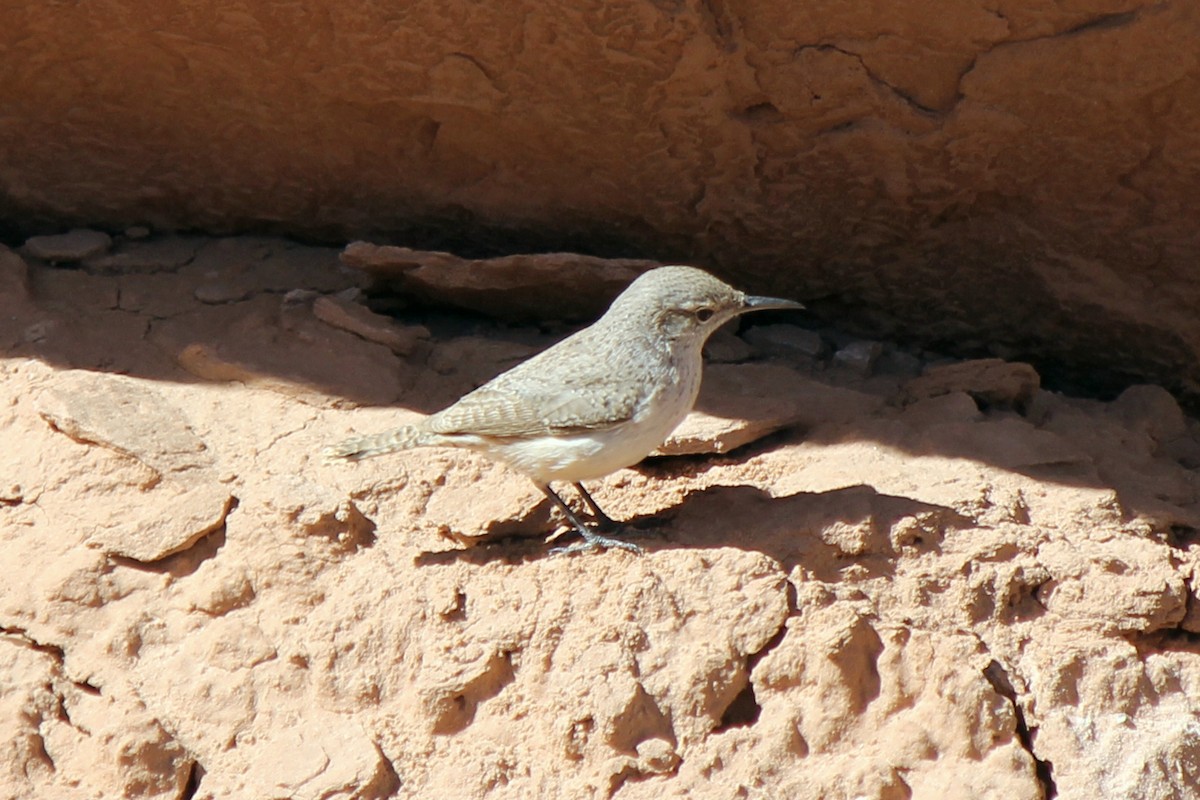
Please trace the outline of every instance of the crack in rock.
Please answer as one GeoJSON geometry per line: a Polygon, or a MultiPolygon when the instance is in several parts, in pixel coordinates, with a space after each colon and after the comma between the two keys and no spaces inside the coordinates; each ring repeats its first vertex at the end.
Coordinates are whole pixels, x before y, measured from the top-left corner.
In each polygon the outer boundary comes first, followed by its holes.
{"type": "Polygon", "coordinates": [[[1031,729],[1028,723],[1023,710],[1017,698],[1017,692],[1010,679],[1006,670],[998,661],[993,659],[982,672],[987,681],[998,694],[1006,698],[1010,703],[1016,719],[1016,734],[1022,746],[1029,754],[1034,763],[1037,779],[1042,788],[1044,800],[1052,800],[1057,796],[1057,790],[1053,777],[1053,764],[1038,757],[1034,748],[1033,735],[1037,728],[1031,729]]]}

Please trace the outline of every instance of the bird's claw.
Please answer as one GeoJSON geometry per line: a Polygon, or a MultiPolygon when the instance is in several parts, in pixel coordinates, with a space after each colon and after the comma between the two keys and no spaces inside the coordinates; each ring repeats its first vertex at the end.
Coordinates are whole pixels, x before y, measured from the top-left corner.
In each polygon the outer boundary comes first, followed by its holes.
{"type": "Polygon", "coordinates": [[[639,555],[644,555],[645,551],[642,547],[632,542],[588,532],[590,533],[585,534],[584,541],[567,546],[550,549],[550,555],[567,555],[575,553],[590,552],[598,548],[611,549],[623,549],[639,555]]]}

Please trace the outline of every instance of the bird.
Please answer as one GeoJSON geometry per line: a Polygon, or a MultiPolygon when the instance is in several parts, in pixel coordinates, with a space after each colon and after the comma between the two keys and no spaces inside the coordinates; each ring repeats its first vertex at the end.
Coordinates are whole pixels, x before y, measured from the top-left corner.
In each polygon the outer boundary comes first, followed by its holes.
{"type": "Polygon", "coordinates": [[[747,295],[697,267],[672,265],[650,269],[633,280],[598,320],[478,387],[448,407],[413,424],[384,432],[347,439],[322,451],[326,462],[356,461],[417,447],[452,447],[476,451],[529,477],[563,514],[584,541],[551,551],[560,554],[615,548],[642,554],[641,546],[606,534],[620,527],[600,507],[582,484],[640,462],[663,442],[693,408],[701,384],[704,344],[712,333],[733,318],[750,311],[804,309],[803,305],[792,300],[747,295]],[[591,513],[597,529],[588,526],[551,486],[555,483],[572,483],[591,513]]]}

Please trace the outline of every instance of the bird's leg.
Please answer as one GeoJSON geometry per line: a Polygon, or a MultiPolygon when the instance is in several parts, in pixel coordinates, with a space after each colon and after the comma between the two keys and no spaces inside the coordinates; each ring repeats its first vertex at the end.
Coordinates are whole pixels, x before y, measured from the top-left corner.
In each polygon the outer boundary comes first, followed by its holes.
{"type": "Polygon", "coordinates": [[[643,549],[634,543],[604,536],[593,531],[583,524],[577,516],[563,500],[547,485],[539,485],[542,491],[562,510],[578,533],[584,538],[584,542],[564,547],[552,549],[551,554],[566,554],[589,551],[599,547],[625,549],[640,555],[644,553],[643,549]]]}
{"type": "Polygon", "coordinates": [[[598,529],[604,532],[612,532],[620,529],[621,526],[607,515],[598,505],[594,499],[579,481],[572,484],[580,494],[590,509],[597,523],[598,529]]]}

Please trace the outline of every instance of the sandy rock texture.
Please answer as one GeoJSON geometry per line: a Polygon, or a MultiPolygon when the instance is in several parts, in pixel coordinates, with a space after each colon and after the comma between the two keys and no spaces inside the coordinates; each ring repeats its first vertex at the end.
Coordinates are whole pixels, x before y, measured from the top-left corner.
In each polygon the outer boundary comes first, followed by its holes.
{"type": "Polygon", "coordinates": [[[219,231],[271,230],[341,241],[356,235],[417,246],[511,253],[553,249],[702,263],[757,289],[812,301],[824,320],[874,338],[905,338],[968,355],[1033,361],[1046,373],[1116,392],[1133,382],[1157,382],[1195,403],[1200,400],[1200,282],[1195,271],[1200,191],[1200,12],[1192,2],[1010,0],[901,3],[661,0],[529,0],[484,4],[450,0],[392,3],[334,0],[154,3],[137,0],[98,0],[86,3],[12,4],[0,24],[0,67],[6,77],[0,129],[0,231],[17,239],[78,225],[219,231]]]}
{"type": "Polygon", "coordinates": [[[1200,427],[1162,387],[1138,385],[1109,403],[1047,392],[1030,366],[996,359],[957,362],[771,318],[766,335],[725,331],[697,412],[658,458],[595,483],[594,495],[649,552],[552,557],[547,537],[566,529],[527,480],[466,452],[428,449],[340,467],[320,463],[322,445],[432,411],[565,333],[419,311],[382,316],[337,251],[268,238],[123,238],[72,267],[0,250],[0,742],[0,798],[877,798],[1187,798],[1200,780],[1200,474],[1200,427]]]}

